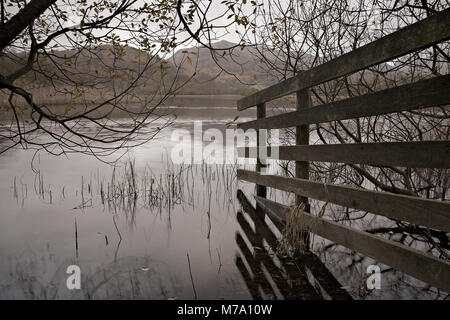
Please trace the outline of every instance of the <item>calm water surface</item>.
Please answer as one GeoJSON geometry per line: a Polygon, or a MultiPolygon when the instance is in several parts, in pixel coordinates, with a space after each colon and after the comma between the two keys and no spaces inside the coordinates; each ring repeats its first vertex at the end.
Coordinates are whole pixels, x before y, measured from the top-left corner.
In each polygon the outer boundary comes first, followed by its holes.
{"type": "MultiPolygon", "coordinates": [[[[0,156],[0,299],[73,299],[264,299],[283,298],[308,299],[335,298],[340,299],[361,298],[360,294],[348,291],[349,285],[356,287],[364,280],[364,263],[353,263],[354,257],[336,252],[323,256],[322,261],[313,255],[305,255],[300,262],[275,257],[273,250],[278,233],[269,223],[258,218],[253,209],[251,195],[255,186],[236,181],[235,166],[201,165],[180,167],[171,164],[168,158],[174,143],[170,138],[173,129],[182,127],[192,131],[192,119],[181,119],[171,128],[165,130],[153,141],[133,150],[119,162],[115,168],[88,156],[76,155],[57,157],[25,150],[13,150],[0,156]],[[80,266],[82,274],[82,289],[70,291],[66,286],[66,268],[73,264],[80,266]],[[130,184],[130,163],[134,164],[138,194],[136,198],[126,195],[130,184]]],[[[387,286],[368,298],[383,298],[424,297],[420,289],[412,290],[409,285],[394,288],[387,286]]],[[[218,121],[209,121],[207,126],[223,129],[232,116],[218,121]]]]}

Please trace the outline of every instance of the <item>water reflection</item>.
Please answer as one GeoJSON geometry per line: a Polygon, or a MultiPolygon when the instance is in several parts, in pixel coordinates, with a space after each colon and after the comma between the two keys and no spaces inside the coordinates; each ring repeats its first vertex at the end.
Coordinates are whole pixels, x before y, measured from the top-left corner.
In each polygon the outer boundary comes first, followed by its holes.
{"type": "MultiPolygon", "coordinates": [[[[70,159],[51,157],[45,154],[35,157],[34,172],[30,169],[33,150],[12,150],[0,159],[0,298],[51,299],[137,299],[195,299],[299,299],[367,299],[405,298],[420,299],[449,298],[446,294],[427,290],[424,284],[414,282],[408,277],[382,264],[383,279],[382,290],[360,293],[359,289],[365,280],[367,265],[378,262],[313,235],[311,242],[320,259],[313,254],[305,254],[294,260],[276,256],[274,250],[281,226],[276,226],[266,218],[259,208],[253,208],[244,194],[254,194],[255,185],[236,180],[235,166],[209,165],[173,166],[166,160],[174,143],[170,138],[172,131],[166,130],[152,144],[140,146],[129,153],[131,161],[123,161],[119,167],[108,166],[81,155],[70,155],[70,159]],[[66,266],[79,263],[83,273],[82,292],[72,293],[65,288],[66,266]],[[244,210],[238,212],[239,203],[244,210]]],[[[405,242],[430,238],[448,248],[448,236],[431,230],[406,229],[384,219],[327,205],[326,217],[363,230],[405,242]]],[[[285,204],[292,203],[293,195],[268,188],[268,198],[285,204]]],[[[224,123],[210,122],[203,128],[214,127],[224,130],[224,123]]],[[[192,122],[177,122],[176,127],[192,129],[192,122]]],[[[320,211],[322,203],[317,203],[316,213],[320,211]]]]}
{"type": "Polygon", "coordinates": [[[244,212],[239,211],[236,216],[241,230],[236,232],[236,242],[240,250],[240,254],[236,258],[235,262],[251,294],[254,299],[302,299],[306,300],[329,299],[350,300],[351,296],[344,290],[342,286],[315,255],[308,252],[293,259],[286,257],[281,257],[276,254],[277,237],[272,229],[275,225],[269,226],[264,218],[265,214],[259,206],[253,207],[242,191],[238,190],[237,196],[244,212]],[[254,230],[251,225],[254,224],[254,230]]]}
{"type": "MultiPolygon", "coordinates": [[[[7,170],[1,170],[0,199],[3,208],[0,212],[0,299],[194,299],[196,295],[200,299],[249,299],[250,295],[233,264],[235,245],[233,236],[237,226],[234,217],[236,210],[236,178],[234,166],[205,165],[175,166],[167,162],[167,153],[154,147],[150,150],[136,150],[134,160],[124,161],[117,168],[104,166],[96,170],[92,159],[76,156],[69,160],[43,157],[37,172],[25,169],[20,164],[29,160],[26,151],[16,151],[16,162],[11,162],[7,170]],[[79,265],[82,272],[82,290],[74,293],[66,288],[66,267],[74,264],[79,265]]],[[[160,142],[165,148],[168,139],[160,142]]]]}

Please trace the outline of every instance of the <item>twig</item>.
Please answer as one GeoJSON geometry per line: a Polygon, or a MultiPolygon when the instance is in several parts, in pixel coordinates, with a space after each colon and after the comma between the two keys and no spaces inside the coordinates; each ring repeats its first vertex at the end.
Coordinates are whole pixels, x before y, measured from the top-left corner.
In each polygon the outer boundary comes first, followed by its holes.
{"type": "Polygon", "coordinates": [[[77,226],[77,222],[75,218],[75,236],[76,252],[76,257],[78,261],[78,237],[77,226]]]}
{"type": "Polygon", "coordinates": [[[187,257],[189,269],[190,276],[193,289],[194,295],[194,299],[198,299],[194,283],[192,274],[190,260],[189,255],[187,252],[187,257]]]}

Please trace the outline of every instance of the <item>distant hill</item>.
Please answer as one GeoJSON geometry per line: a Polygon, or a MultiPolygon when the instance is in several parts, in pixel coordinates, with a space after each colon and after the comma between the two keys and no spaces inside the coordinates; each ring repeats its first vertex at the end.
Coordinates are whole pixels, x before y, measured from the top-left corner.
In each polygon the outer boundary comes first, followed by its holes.
{"type": "Polygon", "coordinates": [[[182,93],[193,94],[241,94],[250,87],[257,85],[263,87],[275,82],[264,70],[252,47],[246,47],[242,50],[233,43],[224,40],[213,43],[214,53],[205,47],[195,47],[179,50],[168,61],[172,69],[180,68],[182,79],[195,74],[194,80],[181,90],[182,93]],[[225,49],[231,47],[235,47],[229,51],[225,49]]]}
{"type": "MultiPolygon", "coordinates": [[[[149,91],[156,90],[159,85],[161,71],[159,67],[162,63],[164,67],[165,81],[167,86],[177,77],[179,83],[183,83],[195,73],[195,78],[180,90],[179,94],[240,94],[252,85],[267,86],[270,82],[267,75],[255,61],[255,56],[248,47],[242,50],[238,47],[231,50],[220,50],[220,48],[229,48],[236,45],[226,41],[221,41],[214,44],[214,47],[219,49],[212,54],[208,48],[191,48],[179,50],[171,58],[164,61],[157,57],[153,57],[154,65],[138,83],[139,91],[149,91]]],[[[84,50],[76,56],[76,60],[70,58],[75,56],[76,50],[60,50],[52,52],[52,59],[61,63],[66,59],[71,59],[60,66],[73,80],[81,79],[87,83],[94,82],[100,77],[105,84],[113,79],[112,70],[132,70],[128,78],[125,73],[119,80],[126,82],[142,70],[143,64],[151,58],[148,54],[131,47],[114,48],[108,45],[104,45],[84,50]],[[119,60],[111,53],[113,50],[122,52],[119,60]]],[[[41,84],[48,83],[46,76],[50,77],[57,75],[61,80],[61,85],[67,84],[60,70],[56,68],[47,60],[39,59],[39,69],[44,70],[44,75],[34,72],[27,73],[23,78],[26,82],[40,87],[41,84]]],[[[0,67],[4,76],[20,68],[26,61],[27,55],[21,52],[7,55],[0,55],[0,67]]]]}
{"type": "MultiPolygon", "coordinates": [[[[145,63],[151,59],[154,66],[147,71],[137,84],[137,95],[152,94],[161,87],[161,71],[165,74],[164,83],[168,88],[175,77],[180,85],[194,75],[192,80],[179,90],[178,94],[193,95],[204,95],[225,94],[246,95],[275,83],[280,75],[269,74],[262,63],[255,47],[249,46],[242,49],[234,43],[223,40],[212,44],[215,49],[213,53],[207,47],[193,47],[179,50],[170,58],[165,61],[156,56],[152,57],[147,53],[131,47],[113,47],[109,45],[104,45],[82,51],[75,59],[68,60],[61,67],[74,79],[81,79],[87,83],[99,82],[107,88],[113,80],[120,87],[127,85],[142,69],[145,63]],[[112,55],[113,50],[120,55],[112,55]],[[234,46],[232,50],[226,49],[234,46]]],[[[19,68],[21,64],[25,63],[26,55],[21,52],[7,56],[0,56],[0,68],[3,74],[7,74],[19,68]]],[[[47,61],[40,59],[39,64],[47,76],[58,75],[61,79],[60,86],[70,86],[70,82],[65,80],[60,71],[53,66],[47,61]]],[[[34,85],[48,82],[45,76],[30,72],[23,77],[25,81],[34,85]]],[[[52,59],[62,61],[75,56],[76,50],[67,50],[63,51],[54,51],[52,59]]],[[[284,65],[277,65],[286,61],[281,52],[271,51],[269,61],[282,70],[284,65]]],[[[305,53],[302,58],[307,66],[311,64],[313,57],[305,53]]],[[[381,69],[387,69],[389,65],[380,65],[381,69]]],[[[370,72],[366,77],[367,82],[371,80],[370,72]]],[[[357,80],[359,74],[355,74],[353,79],[357,80]]]]}
{"type": "MultiPolygon", "coordinates": [[[[41,56],[37,62],[35,62],[34,67],[38,72],[30,71],[21,78],[29,83],[40,85],[47,83],[49,78],[53,79],[61,85],[70,85],[70,79],[88,84],[102,82],[106,84],[115,79],[126,82],[130,80],[138,73],[142,71],[145,63],[151,59],[155,67],[150,69],[149,74],[159,67],[161,60],[158,56],[152,57],[147,53],[132,47],[114,47],[110,45],[103,45],[79,51],[75,50],[60,50],[50,51],[52,60],[58,63],[58,68],[47,58],[41,56]]],[[[2,75],[7,75],[17,70],[26,63],[27,55],[21,52],[4,55],[0,55],[0,66],[2,75]]]]}
{"type": "Polygon", "coordinates": [[[251,75],[252,78],[254,74],[261,76],[263,72],[256,62],[256,58],[254,53],[252,53],[251,48],[245,48],[242,50],[233,43],[226,41],[221,41],[213,44],[213,46],[216,50],[212,52],[207,47],[194,47],[177,51],[169,61],[174,66],[181,66],[184,73],[192,73],[197,68],[197,73],[209,74],[214,76],[221,71],[221,66],[228,72],[236,75],[243,76],[251,75]],[[236,47],[231,50],[222,50],[222,48],[229,48],[231,47],[236,47]]]}

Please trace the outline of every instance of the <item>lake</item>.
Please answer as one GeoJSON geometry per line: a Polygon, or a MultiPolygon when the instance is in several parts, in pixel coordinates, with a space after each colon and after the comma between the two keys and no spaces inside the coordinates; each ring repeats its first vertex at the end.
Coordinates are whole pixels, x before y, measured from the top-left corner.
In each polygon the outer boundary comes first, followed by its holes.
{"type": "MultiPolygon", "coordinates": [[[[167,106],[180,112],[173,126],[164,130],[153,140],[132,150],[114,166],[102,162],[92,157],[78,154],[56,157],[45,153],[19,149],[12,150],[0,156],[0,299],[278,299],[324,299],[435,298],[440,295],[434,290],[423,290],[427,285],[396,272],[387,272],[382,290],[367,292],[360,288],[366,278],[365,268],[374,261],[339,247],[327,247],[328,243],[317,237],[312,240],[317,254],[305,254],[296,260],[275,255],[277,237],[281,236],[271,223],[258,217],[252,197],[254,185],[236,180],[236,164],[220,165],[211,164],[177,165],[170,161],[171,151],[176,142],[170,138],[175,129],[185,129],[192,132],[194,119],[202,119],[204,128],[215,128],[224,131],[226,125],[236,114],[233,103],[227,102],[211,116],[205,115],[204,108],[167,106]],[[69,276],[66,272],[69,265],[78,265],[81,271],[81,290],[69,290],[65,282],[69,276]]],[[[271,190],[268,195],[288,204],[292,198],[288,195],[271,190]]],[[[244,116],[251,117],[250,110],[244,116]]]]}

